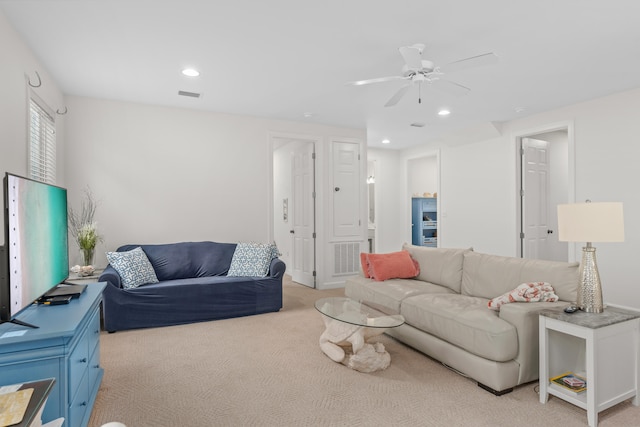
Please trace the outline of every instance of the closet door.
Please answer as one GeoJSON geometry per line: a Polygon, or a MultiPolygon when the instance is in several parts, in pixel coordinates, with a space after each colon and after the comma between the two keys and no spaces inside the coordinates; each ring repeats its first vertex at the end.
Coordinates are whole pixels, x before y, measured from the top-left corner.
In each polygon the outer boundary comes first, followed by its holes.
{"type": "Polygon", "coordinates": [[[353,237],[360,236],[360,187],[359,183],[360,171],[359,144],[349,142],[333,141],[333,233],[335,237],[353,237]]]}

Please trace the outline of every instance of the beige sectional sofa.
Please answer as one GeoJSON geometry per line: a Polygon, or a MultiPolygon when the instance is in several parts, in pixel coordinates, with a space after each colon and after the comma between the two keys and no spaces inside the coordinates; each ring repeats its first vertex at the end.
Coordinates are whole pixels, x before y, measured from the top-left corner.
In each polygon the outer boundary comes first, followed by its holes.
{"type": "Polygon", "coordinates": [[[402,314],[405,319],[405,325],[388,330],[387,334],[426,354],[476,381],[479,386],[498,395],[512,391],[514,386],[538,379],[538,312],[546,308],[566,305],[575,299],[578,280],[578,263],[572,263],[525,259],[484,254],[467,249],[425,248],[406,244],[402,247],[420,264],[420,273],[415,279],[392,279],[378,282],[359,276],[348,279],[345,288],[346,296],[387,311],[402,314]],[[514,290],[518,285],[530,282],[549,282],[560,299],[556,302],[515,302],[502,305],[498,312],[488,308],[489,300],[514,290]]]}

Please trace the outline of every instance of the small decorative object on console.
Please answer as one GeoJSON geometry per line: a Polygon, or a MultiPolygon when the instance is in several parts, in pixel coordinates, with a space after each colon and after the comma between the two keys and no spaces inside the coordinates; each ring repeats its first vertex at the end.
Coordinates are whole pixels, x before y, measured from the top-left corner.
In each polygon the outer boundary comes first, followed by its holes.
{"type": "Polygon", "coordinates": [[[75,273],[82,277],[85,277],[90,276],[95,272],[95,268],[91,265],[79,266],[81,265],[76,265],[70,268],[71,272],[75,273]]]}

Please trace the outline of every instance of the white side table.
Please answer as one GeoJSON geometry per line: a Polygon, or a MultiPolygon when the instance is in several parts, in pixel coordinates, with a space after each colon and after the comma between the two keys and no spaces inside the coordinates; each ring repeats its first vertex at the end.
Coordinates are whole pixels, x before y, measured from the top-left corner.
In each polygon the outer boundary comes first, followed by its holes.
{"type": "Polygon", "coordinates": [[[587,410],[588,425],[592,427],[597,426],[598,413],[631,397],[635,406],[640,405],[640,312],[611,307],[607,307],[603,313],[587,313],[580,311],[570,314],[564,313],[562,308],[543,310],[539,315],[540,382],[540,402],[545,404],[550,394],[587,410]],[[584,392],[577,394],[550,383],[549,379],[568,371],[573,372],[586,378],[588,388],[584,392]]]}

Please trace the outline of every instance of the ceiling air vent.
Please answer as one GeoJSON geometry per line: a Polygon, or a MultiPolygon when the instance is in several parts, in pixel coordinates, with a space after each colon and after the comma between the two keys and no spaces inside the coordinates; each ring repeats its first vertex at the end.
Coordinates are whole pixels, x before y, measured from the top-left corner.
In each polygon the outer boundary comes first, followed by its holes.
{"type": "Polygon", "coordinates": [[[183,96],[191,97],[195,98],[199,98],[201,95],[200,93],[197,93],[185,91],[178,91],[178,95],[183,96]]]}
{"type": "Polygon", "coordinates": [[[415,123],[411,123],[410,126],[415,127],[421,128],[425,126],[425,123],[417,122],[413,122],[415,123]]]}

